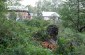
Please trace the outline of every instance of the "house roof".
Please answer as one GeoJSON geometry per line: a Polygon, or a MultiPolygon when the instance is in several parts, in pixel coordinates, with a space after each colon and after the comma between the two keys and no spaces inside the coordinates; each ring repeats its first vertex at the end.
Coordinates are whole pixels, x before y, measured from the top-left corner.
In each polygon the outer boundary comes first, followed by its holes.
{"type": "Polygon", "coordinates": [[[59,14],[55,12],[42,12],[42,16],[55,16],[59,17],[59,14]]]}
{"type": "Polygon", "coordinates": [[[7,6],[8,10],[23,10],[28,11],[28,8],[24,6],[7,6]]]}

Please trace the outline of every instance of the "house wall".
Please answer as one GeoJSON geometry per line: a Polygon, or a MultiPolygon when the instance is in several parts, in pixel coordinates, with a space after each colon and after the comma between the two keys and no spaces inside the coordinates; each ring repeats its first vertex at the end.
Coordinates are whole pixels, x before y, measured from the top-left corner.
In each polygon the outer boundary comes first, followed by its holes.
{"type": "MultiPolygon", "coordinates": [[[[16,14],[16,18],[17,20],[22,19],[31,19],[31,15],[26,12],[14,12],[16,14]]],[[[12,12],[8,12],[6,16],[8,20],[9,19],[11,18],[9,18],[12,14],[11,15],[12,12]]]]}

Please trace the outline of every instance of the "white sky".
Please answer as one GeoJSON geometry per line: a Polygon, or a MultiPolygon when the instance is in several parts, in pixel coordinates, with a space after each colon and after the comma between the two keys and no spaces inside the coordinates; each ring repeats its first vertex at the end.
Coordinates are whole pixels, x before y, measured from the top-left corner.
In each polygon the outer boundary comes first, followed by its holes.
{"type": "Polygon", "coordinates": [[[35,3],[39,0],[23,0],[20,2],[21,4],[27,6],[25,5],[30,5],[35,6],[35,3]]]}

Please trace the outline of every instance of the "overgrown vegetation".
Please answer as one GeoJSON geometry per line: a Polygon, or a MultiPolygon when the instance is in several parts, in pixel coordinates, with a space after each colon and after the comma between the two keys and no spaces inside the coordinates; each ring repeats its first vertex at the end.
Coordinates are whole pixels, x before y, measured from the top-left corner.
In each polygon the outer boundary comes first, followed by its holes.
{"type": "MultiPolygon", "coordinates": [[[[15,20],[7,20],[5,17],[5,13],[4,9],[5,11],[4,1],[2,0],[0,2],[0,55],[85,55],[85,32],[84,30],[81,32],[77,29],[78,27],[74,25],[77,25],[77,23],[80,29],[83,25],[84,27],[84,12],[83,14],[79,13],[80,14],[80,18],[78,20],[77,16],[78,15],[76,9],[72,9],[75,8],[74,3],[73,5],[74,2],[69,0],[69,1],[64,4],[65,5],[60,6],[63,8],[59,8],[60,10],[59,12],[61,16],[60,16],[62,21],[64,21],[58,24],[59,26],[59,32],[57,42],[58,48],[57,46],[56,51],[52,51],[49,49],[43,48],[40,43],[40,41],[43,41],[48,38],[49,38],[45,30],[46,30],[47,26],[51,23],[48,21],[46,21],[42,19],[40,19],[40,16],[38,20],[37,16],[35,19],[29,20],[21,20],[16,22],[15,20]],[[72,2],[70,9],[69,11],[69,9],[68,2],[70,3],[72,2]],[[33,39],[36,38],[37,40],[33,39]],[[81,23],[82,25],[82,26],[80,25],[81,23]],[[74,15],[75,13],[76,15],[74,15]],[[75,20],[75,24],[74,22],[75,20]],[[79,20],[79,24],[78,23],[79,20]],[[37,41],[38,39],[39,41],[37,41]]],[[[84,0],[81,1],[83,6],[84,8],[84,0]]],[[[76,4],[76,1],[75,2],[76,4]]]]}
{"type": "MultiPolygon", "coordinates": [[[[8,20],[5,18],[1,18],[4,16],[0,17],[0,50],[0,55],[34,55],[32,54],[37,55],[52,55],[51,51],[47,49],[43,49],[42,47],[38,45],[38,43],[33,40],[31,36],[33,31],[34,31],[39,27],[41,26],[37,26],[38,24],[36,20],[36,22],[34,21],[31,23],[30,23],[29,27],[26,23],[26,25],[15,21],[16,20],[8,20]],[[31,26],[31,24],[33,24],[33,25],[34,25],[36,26],[35,27],[31,26]],[[33,23],[34,23],[37,23],[35,24],[37,25],[34,24],[33,23]]],[[[3,14],[4,15],[5,15],[4,12],[4,10],[1,14],[0,12],[0,16],[3,14]]],[[[1,11],[0,9],[1,12],[4,8],[3,9],[4,6],[0,6],[0,8],[3,8],[1,11]]]]}

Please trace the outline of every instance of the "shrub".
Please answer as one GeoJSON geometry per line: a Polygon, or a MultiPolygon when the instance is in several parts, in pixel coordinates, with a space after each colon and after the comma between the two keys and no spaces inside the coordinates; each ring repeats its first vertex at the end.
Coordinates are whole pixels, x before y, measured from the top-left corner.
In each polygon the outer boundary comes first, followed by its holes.
{"type": "Polygon", "coordinates": [[[71,31],[73,30],[69,28],[65,28],[59,35],[58,42],[59,47],[57,48],[55,53],[57,54],[66,55],[77,55],[82,54],[80,55],[85,54],[80,51],[82,51],[84,47],[83,46],[85,46],[84,43],[85,43],[84,40],[85,38],[84,37],[85,35],[80,33],[76,33],[75,31],[71,31]],[[82,50],[79,50],[79,48],[81,48],[82,47],[82,50]],[[79,52],[78,53],[78,51],[79,51],[79,52]]]}
{"type": "Polygon", "coordinates": [[[31,32],[27,31],[31,29],[29,29],[30,27],[31,26],[27,26],[23,24],[21,24],[17,22],[10,20],[8,20],[4,19],[0,22],[1,26],[0,24],[0,55],[34,55],[32,54],[37,55],[52,55],[51,51],[49,50],[47,50],[43,48],[37,43],[31,38],[33,37],[29,37],[32,35],[31,32]],[[2,23],[3,20],[5,21],[3,22],[2,23]]]}

